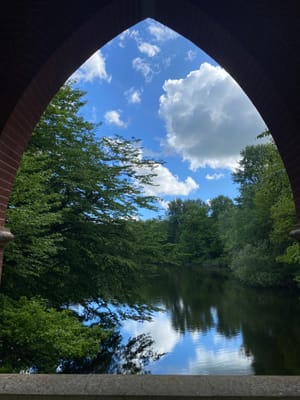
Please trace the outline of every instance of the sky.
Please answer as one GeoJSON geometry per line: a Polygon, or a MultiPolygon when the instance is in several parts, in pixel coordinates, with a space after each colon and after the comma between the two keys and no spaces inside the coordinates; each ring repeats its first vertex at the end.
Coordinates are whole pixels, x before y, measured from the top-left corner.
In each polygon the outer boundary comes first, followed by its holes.
{"type": "MultiPolygon", "coordinates": [[[[165,312],[158,312],[153,315],[152,321],[141,322],[130,320],[124,321],[121,330],[124,344],[132,337],[136,337],[142,334],[149,334],[154,341],[153,350],[159,354],[166,354],[158,361],[151,362],[146,369],[150,369],[152,374],[163,374],[208,375],[253,375],[252,365],[254,357],[245,355],[244,349],[242,333],[240,332],[230,338],[227,338],[218,332],[216,326],[217,318],[214,317],[215,326],[209,329],[205,332],[198,330],[188,331],[183,334],[175,330],[171,322],[171,316],[165,312]]],[[[213,316],[217,315],[216,310],[212,308],[211,311],[213,316]]]]}
{"type": "MultiPolygon", "coordinates": [[[[145,188],[145,194],[159,196],[160,216],[165,213],[168,202],[177,198],[209,200],[221,194],[234,198],[238,195],[237,187],[232,183],[231,174],[237,166],[241,151],[245,146],[258,143],[256,136],[266,129],[266,125],[252,103],[228,73],[204,52],[179,34],[151,19],[146,19],[122,33],[93,54],[70,78],[77,80],[77,86],[86,92],[86,104],[82,112],[87,120],[96,123],[102,123],[98,134],[105,136],[121,135],[126,138],[141,139],[142,155],[165,162],[156,168],[155,186],[145,188]]],[[[141,213],[145,218],[154,217],[151,213],[141,213]]]]}

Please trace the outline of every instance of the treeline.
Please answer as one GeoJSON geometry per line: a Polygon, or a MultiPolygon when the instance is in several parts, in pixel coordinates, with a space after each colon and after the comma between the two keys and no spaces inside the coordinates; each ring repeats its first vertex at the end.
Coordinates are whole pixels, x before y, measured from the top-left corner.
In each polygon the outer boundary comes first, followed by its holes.
{"type": "MultiPolygon", "coordinates": [[[[229,267],[233,275],[243,283],[252,286],[265,287],[294,285],[299,278],[300,270],[300,258],[299,245],[289,237],[289,232],[296,222],[294,203],[289,181],[284,167],[276,147],[270,138],[269,133],[265,132],[259,137],[269,137],[269,142],[246,147],[242,152],[239,166],[232,175],[233,182],[239,186],[239,196],[233,200],[222,195],[213,199],[207,204],[201,200],[184,200],[178,199],[170,202],[164,219],[135,223],[141,225],[146,232],[146,236],[142,238],[142,243],[147,243],[149,238],[155,241],[157,237],[156,249],[152,254],[158,254],[157,263],[178,263],[188,265],[229,267]],[[160,232],[160,237],[156,232],[160,232]]],[[[152,249],[156,245],[152,241],[152,249]]]]}

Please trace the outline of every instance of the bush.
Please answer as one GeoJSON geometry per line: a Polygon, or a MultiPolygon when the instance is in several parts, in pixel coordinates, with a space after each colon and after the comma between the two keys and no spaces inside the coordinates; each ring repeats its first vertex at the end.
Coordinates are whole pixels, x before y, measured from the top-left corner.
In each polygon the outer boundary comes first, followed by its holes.
{"type": "Polygon", "coordinates": [[[265,244],[263,243],[254,246],[249,244],[246,245],[238,252],[234,256],[230,266],[234,274],[242,283],[253,286],[262,287],[280,286],[284,280],[283,277],[283,272],[273,258],[265,244]]]}

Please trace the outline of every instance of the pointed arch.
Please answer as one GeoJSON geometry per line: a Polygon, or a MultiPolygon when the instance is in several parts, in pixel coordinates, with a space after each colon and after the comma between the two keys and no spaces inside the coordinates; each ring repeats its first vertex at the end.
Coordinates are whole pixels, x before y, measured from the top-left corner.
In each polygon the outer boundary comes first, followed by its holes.
{"type": "MultiPolygon", "coordinates": [[[[300,80],[299,29],[300,9],[298,0],[273,0],[271,8],[269,0],[254,0],[250,2],[213,0],[206,2],[191,0],[96,0],[70,2],[29,0],[25,2],[18,0],[11,0],[3,9],[0,17],[2,48],[1,76],[2,84],[0,94],[1,109],[0,118],[0,227],[5,225],[5,215],[11,189],[20,160],[35,125],[53,96],[70,75],[94,52],[121,32],[147,17],[151,17],[181,34],[204,50],[226,69],[245,91],[265,120],[277,144],[291,181],[299,223],[300,219],[300,127],[299,98],[300,80]]],[[[6,238],[0,241],[4,245],[7,238],[6,231],[2,229],[6,238]]],[[[297,227],[296,236],[300,231],[297,227]]]]}

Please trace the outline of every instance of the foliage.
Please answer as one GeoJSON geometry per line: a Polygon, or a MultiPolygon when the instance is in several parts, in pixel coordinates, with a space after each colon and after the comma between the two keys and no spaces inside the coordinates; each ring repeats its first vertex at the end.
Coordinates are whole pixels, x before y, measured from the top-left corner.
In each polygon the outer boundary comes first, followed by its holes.
{"type": "Polygon", "coordinates": [[[130,221],[143,207],[154,209],[155,198],[144,194],[143,184],[151,184],[157,162],[143,158],[138,139],[127,140],[120,137],[98,137],[98,126],[88,122],[80,115],[84,93],[67,83],[53,99],[36,127],[24,156],[15,182],[7,215],[7,222],[17,239],[6,248],[2,285],[3,301],[1,346],[8,351],[13,350],[11,357],[7,352],[6,365],[8,370],[17,371],[21,368],[35,367],[39,371],[54,371],[60,359],[87,358],[93,359],[99,352],[101,342],[106,336],[102,330],[113,329],[119,322],[119,318],[131,316],[142,319],[148,307],[132,304],[137,287],[139,260],[135,258],[135,235],[130,221]],[[83,327],[81,318],[70,314],[64,307],[78,303],[87,308],[93,300],[103,310],[98,314],[101,327],[83,327]],[[123,313],[122,306],[127,304],[127,312],[123,313]],[[113,304],[114,312],[107,306],[113,304]]]}
{"type": "MultiPolygon", "coordinates": [[[[112,287],[119,290],[119,298],[131,285],[130,274],[138,266],[133,256],[133,234],[127,220],[137,215],[141,207],[153,208],[155,198],[144,195],[143,184],[151,184],[156,162],[142,158],[138,140],[133,139],[129,141],[119,137],[96,137],[98,127],[84,120],[79,112],[84,103],[82,99],[83,93],[67,84],[55,96],[42,117],[33,134],[17,177],[8,212],[7,221],[18,238],[7,249],[5,256],[5,266],[3,280],[3,291],[13,297],[39,295],[47,299],[55,306],[65,303],[70,303],[92,298],[109,298],[112,287]],[[28,284],[22,285],[23,280],[29,277],[28,284]]],[[[125,295],[121,300],[126,301],[125,295]]]]}
{"type": "Polygon", "coordinates": [[[169,203],[167,214],[168,240],[175,245],[174,251],[176,252],[176,257],[184,263],[191,264],[223,264],[223,245],[219,236],[219,219],[227,209],[231,209],[233,205],[232,201],[226,196],[219,196],[211,200],[209,205],[200,200],[185,200],[177,199],[169,203]]]}
{"type": "Polygon", "coordinates": [[[152,347],[154,342],[150,335],[145,334],[141,334],[133,338],[130,338],[126,344],[122,344],[122,336],[117,332],[111,335],[103,342],[103,351],[99,352],[96,358],[85,357],[71,360],[67,360],[61,363],[61,367],[60,372],[65,373],[74,373],[78,374],[95,373],[106,373],[121,374],[125,375],[132,374],[144,375],[150,373],[146,369],[147,365],[152,361],[158,361],[163,355],[163,353],[158,353],[154,351],[152,347]]]}
{"type": "Polygon", "coordinates": [[[135,236],[135,243],[134,250],[135,258],[139,260],[140,268],[143,273],[154,273],[163,266],[170,265],[178,265],[178,257],[175,244],[168,241],[168,224],[166,220],[158,219],[150,219],[152,220],[138,221],[131,221],[130,224],[135,236]]]}
{"type": "Polygon", "coordinates": [[[282,285],[283,281],[283,274],[278,265],[274,265],[274,261],[270,256],[266,243],[256,244],[256,246],[247,243],[240,251],[235,254],[230,266],[237,278],[242,282],[249,285],[254,286],[269,287],[282,285]]]}
{"type": "Polygon", "coordinates": [[[54,212],[54,208],[60,203],[61,199],[60,194],[53,192],[49,193],[45,192],[45,188],[49,183],[51,176],[51,171],[47,166],[47,160],[45,155],[39,153],[34,156],[29,153],[25,153],[16,177],[15,185],[10,198],[10,204],[7,216],[8,222],[13,229],[15,240],[11,242],[5,254],[5,274],[8,275],[6,281],[8,287],[22,286],[24,278],[31,277],[28,281],[28,286],[31,286],[35,280],[34,278],[42,275],[46,269],[53,268],[53,261],[58,252],[61,247],[62,237],[61,233],[54,231],[53,227],[61,221],[61,213],[54,212]]]}
{"type": "Polygon", "coordinates": [[[249,146],[241,153],[242,157],[238,168],[233,174],[233,180],[239,184],[240,194],[237,200],[237,207],[223,215],[223,220],[220,225],[220,236],[227,254],[228,261],[236,277],[245,283],[256,286],[272,286],[285,285],[298,268],[294,264],[293,269],[282,263],[288,262],[289,246],[294,250],[294,244],[289,236],[289,232],[296,221],[291,189],[285,169],[279,154],[273,142],[253,146],[249,146]]]}
{"type": "Polygon", "coordinates": [[[46,302],[36,298],[28,299],[24,297],[18,301],[12,300],[7,297],[2,295],[0,299],[1,306],[0,317],[1,333],[0,331],[1,372],[10,371],[18,372],[21,370],[33,370],[37,372],[55,372],[62,359],[70,359],[85,356],[93,359],[99,351],[101,341],[109,335],[98,326],[86,327],[68,310],[56,310],[53,308],[48,308],[46,302]]]}
{"type": "MultiPolygon", "coordinates": [[[[239,195],[235,202],[222,194],[206,203],[199,199],[193,200],[176,199],[170,202],[165,218],[143,221],[137,220],[139,210],[144,207],[154,209],[156,198],[144,194],[144,185],[152,183],[157,162],[143,158],[138,139],[127,140],[119,136],[107,137],[98,135],[99,126],[89,123],[80,114],[84,93],[67,84],[55,96],[36,128],[23,159],[16,178],[7,215],[7,222],[17,239],[8,246],[5,256],[0,315],[0,343],[2,371],[16,371],[31,369],[40,372],[56,371],[57,366],[63,372],[95,372],[144,373],[148,362],[161,356],[153,352],[151,338],[144,336],[131,339],[127,345],[123,344],[116,329],[123,318],[148,319],[152,310],[139,290],[142,280],[159,276],[169,265],[176,277],[179,264],[214,274],[216,267],[229,266],[234,276],[246,285],[264,287],[289,285],[293,279],[300,282],[300,249],[287,234],[296,221],[291,189],[283,164],[273,142],[246,147],[241,153],[240,163],[232,178],[239,187],[239,195]],[[68,309],[71,304],[80,304],[84,312],[79,316],[68,309]],[[88,327],[82,323],[91,319],[97,322],[88,327]],[[140,364],[135,361],[139,353],[140,364]]],[[[206,325],[214,322],[207,315],[206,325]]]]}

